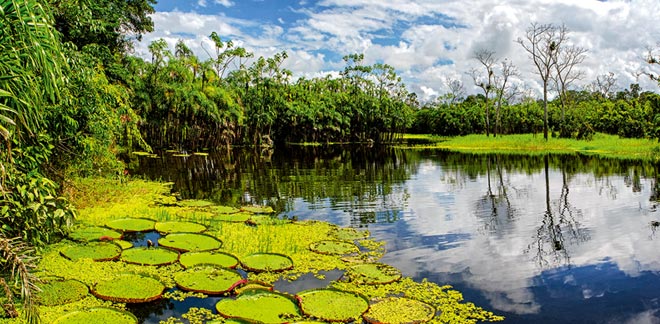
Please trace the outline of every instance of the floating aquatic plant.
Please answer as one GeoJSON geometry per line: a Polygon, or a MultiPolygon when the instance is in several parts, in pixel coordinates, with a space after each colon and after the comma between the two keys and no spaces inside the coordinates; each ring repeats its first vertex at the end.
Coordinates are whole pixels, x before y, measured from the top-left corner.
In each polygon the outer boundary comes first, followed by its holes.
{"type": "Polygon", "coordinates": [[[151,247],[136,247],[122,251],[121,260],[128,263],[152,266],[159,266],[171,264],[177,262],[179,258],[179,253],[175,251],[163,248],[151,247]]]}
{"type": "Polygon", "coordinates": [[[73,240],[87,242],[87,241],[104,240],[118,240],[122,237],[122,233],[116,231],[109,228],[104,227],[92,226],[87,227],[83,227],[76,229],[69,233],[69,237],[73,240]]]}
{"type": "Polygon", "coordinates": [[[432,306],[420,301],[408,298],[396,297],[389,297],[374,300],[369,309],[362,317],[369,323],[411,324],[424,323],[429,321],[435,316],[436,310],[432,306]]]}
{"type": "Polygon", "coordinates": [[[274,286],[268,283],[260,281],[252,280],[248,280],[235,289],[236,294],[240,294],[246,291],[254,289],[259,289],[273,291],[274,287],[274,286]]]}
{"type": "Polygon", "coordinates": [[[155,230],[163,234],[174,233],[188,232],[189,233],[200,233],[206,231],[207,227],[201,224],[192,222],[184,221],[167,221],[163,222],[155,222],[155,230]]]}
{"type": "Polygon", "coordinates": [[[118,245],[124,250],[132,248],[134,246],[133,243],[123,240],[115,240],[112,242],[118,245]]]}
{"type": "Polygon", "coordinates": [[[389,265],[380,263],[366,263],[362,264],[357,264],[350,267],[345,275],[353,282],[360,284],[387,284],[399,280],[402,276],[399,270],[389,265]]]}
{"type": "Polygon", "coordinates": [[[229,206],[211,206],[210,205],[209,210],[215,213],[222,214],[229,214],[238,213],[240,210],[237,208],[229,206]]]}
{"type": "Polygon", "coordinates": [[[204,234],[188,233],[172,233],[158,239],[159,245],[184,252],[193,251],[206,251],[218,249],[222,246],[222,242],[216,238],[212,236],[204,234]]]}
{"type": "Polygon", "coordinates": [[[368,300],[361,294],[333,289],[313,289],[301,292],[296,295],[299,301],[302,312],[307,315],[316,318],[327,321],[338,322],[348,322],[357,320],[368,310],[369,306],[368,300]]]}
{"type": "Polygon", "coordinates": [[[92,294],[101,299],[115,302],[130,303],[141,303],[153,301],[161,298],[165,287],[160,281],[154,278],[135,274],[124,274],[98,283],[92,287],[92,294]]]}
{"type": "Polygon", "coordinates": [[[269,206],[244,206],[239,209],[242,211],[248,212],[256,214],[270,214],[275,212],[273,208],[269,206]]]}
{"type": "Polygon", "coordinates": [[[288,270],[293,268],[293,260],[288,256],[276,253],[255,253],[244,257],[241,259],[241,263],[244,268],[249,271],[259,272],[266,271],[272,271],[274,272],[288,270]]]}
{"type": "Polygon", "coordinates": [[[178,287],[184,290],[204,293],[205,294],[221,294],[226,293],[232,290],[242,282],[244,281],[242,277],[237,271],[228,269],[211,266],[198,266],[176,274],[174,278],[178,287]]]}
{"type": "Polygon", "coordinates": [[[106,307],[95,307],[89,309],[72,311],[56,319],[52,324],[87,324],[91,323],[98,324],[137,324],[138,320],[134,315],[126,311],[114,308],[106,307]]]}
{"type": "Polygon", "coordinates": [[[227,298],[219,301],[216,305],[216,309],[223,317],[230,318],[238,318],[265,323],[287,323],[301,316],[299,309],[294,300],[291,296],[266,290],[258,289],[245,291],[234,299],[227,298]]]}
{"type": "Polygon", "coordinates": [[[331,234],[338,240],[345,241],[360,240],[369,237],[370,234],[369,231],[363,230],[359,230],[352,228],[339,228],[331,234]]]}
{"type": "Polygon", "coordinates": [[[253,215],[253,214],[245,212],[235,212],[237,213],[225,214],[221,213],[213,216],[213,220],[215,221],[234,222],[244,222],[250,219],[253,215]]]}
{"type": "Polygon", "coordinates": [[[61,305],[77,301],[88,295],[89,290],[86,284],[79,281],[70,279],[68,280],[50,280],[38,286],[42,290],[37,294],[38,302],[41,305],[48,306],[61,305]]]}
{"type": "Polygon", "coordinates": [[[124,232],[144,232],[154,230],[155,221],[150,219],[140,218],[122,218],[120,219],[115,219],[107,222],[105,225],[113,229],[124,232]]]}
{"type": "Polygon", "coordinates": [[[108,261],[117,259],[120,255],[122,251],[121,247],[117,244],[105,242],[91,242],[86,244],[72,245],[60,251],[61,255],[70,260],[75,261],[84,258],[89,258],[95,261],[108,261]]]}
{"type": "Polygon", "coordinates": [[[312,251],[323,254],[342,255],[360,252],[357,246],[351,242],[335,240],[324,240],[318,242],[312,243],[309,247],[312,251]]]}
{"type": "Polygon", "coordinates": [[[187,252],[180,255],[179,261],[182,266],[186,268],[190,268],[202,264],[206,264],[215,265],[226,268],[235,268],[239,263],[238,259],[233,255],[225,252],[215,251],[205,251],[203,252],[187,252]]]}
{"type": "Polygon", "coordinates": [[[192,200],[183,200],[179,202],[179,205],[183,207],[207,207],[215,205],[213,202],[204,200],[196,200],[190,199],[192,200]]]}

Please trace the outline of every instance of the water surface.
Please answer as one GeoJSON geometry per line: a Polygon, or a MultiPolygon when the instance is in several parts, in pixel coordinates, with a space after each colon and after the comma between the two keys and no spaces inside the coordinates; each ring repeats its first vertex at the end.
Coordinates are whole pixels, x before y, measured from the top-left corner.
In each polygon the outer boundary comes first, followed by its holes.
{"type": "Polygon", "coordinates": [[[464,293],[465,299],[507,317],[506,323],[660,323],[660,239],[653,224],[660,220],[656,210],[660,187],[657,181],[658,169],[655,165],[574,155],[548,156],[473,155],[434,150],[412,151],[381,148],[331,146],[242,151],[204,156],[176,157],[166,154],[157,159],[143,158],[133,172],[175,183],[175,189],[184,198],[210,199],[226,205],[268,204],[288,217],[329,221],[341,225],[368,229],[376,239],[387,242],[387,253],[382,260],[402,270],[404,274],[419,280],[426,278],[441,285],[449,284],[464,293]]]}

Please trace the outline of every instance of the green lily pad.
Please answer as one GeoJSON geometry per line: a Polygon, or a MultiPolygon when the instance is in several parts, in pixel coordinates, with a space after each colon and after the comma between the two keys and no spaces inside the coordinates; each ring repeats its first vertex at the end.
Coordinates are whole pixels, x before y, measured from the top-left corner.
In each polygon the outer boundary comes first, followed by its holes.
{"type": "Polygon", "coordinates": [[[253,225],[281,225],[291,223],[291,220],[287,219],[282,219],[275,217],[267,215],[252,215],[248,221],[249,222],[253,225]]]}
{"type": "Polygon", "coordinates": [[[132,248],[134,246],[133,243],[123,240],[115,240],[112,242],[118,245],[124,250],[132,248]]]}
{"type": "Polygon", "coordinates": [[[273,213],[275,212],[273,208],[269,206],[244,206],[239,209],[242,211],[248,212],[256,214],[268,214],[273,213]]]}
{"type": "Polygon", "coordinates": [[[183,207],[207,207],[215,205],[213,202],[204,200],[196,200],[193,199],[189,200],[183,200],[179,202],[179,205],[183,207]]]}
{"type": "Polygon", "coordinates": [[[134,247],[136,248],[131,248],[124,251],[121,256],[121,260],[127,263],[152,266],[157,266],[168,265],[177,262],[179,257],[179,253],[169,249],[149,247],[134,247]]]}
{"type": "Polygon", "coordinates": [[[145,276],[133,274],[125,274],[96,284],[92,289],[92,294],[101,299],[115,302],[130,303],[140,303],[153,301],[161,298],[165,287],[158,279],[145,276]]]}
{"type": "Polygon", "coordinates": [[[198,266],[200,267],[191,268],[179,273],[175,274],[174,279],[178,287],[184,290],[204,293],[205,294],[221,294],[226,293],[232,290],[237,286],[244,281],[242,277],[237,271],[213,266],[198,266]]]}
{"type": "Polygon", "coordinates": [[[239,263],[238,259],[234,256],[228,253],[217,251],[206,251],[204,252],[189,252],[181,254],[179,261],[182,266],[186,268],[190,268],[199,265],[203,264],[216,265],[225,268],[235,268],[239,263]]]}
{"type": "Polygon", "coordinates": [[[194,233],[200,233],[206,231],[207,227],[201,224],[192,222],[182,221],[169,221],[165,222],[159,222],[155,223],[155,227],[156,231],[166,234],[171,233],[179,233],[183,232],[194,233]]]}
{"type": "Polygon", "coordinates": [[[255,253],[242,258],[241,263],[244,268],[249,271],[259,272],[270,271],[274,272],[288,270],[293,268],[293,262],[291,258],[287,256],[282,254],[272,253],[255,253]]]}
{"type": "Polygon", "coordinates": [[[210,209],[210,211],[220,214],[229,214],[238,213],[240,210],[237,208],[229,206],[211,206],[210,209]]]}
{"type": "Polygon", "coordinates": [[[297,294],[303,314],[326,321],[339,322],[346,322],[358,320],[369,308],[369,303],[365,297],[357,293],[344,291],[333,289],[314,289],[301,292],[297,294]]]}
{"type": "Polygon", "coordinates": [[[42,289],[38,294],[38,304],[46,306],[51,306],[62,305],[80,300],[87,296],[89,291],[88,287],[82,282],[75,280],[52,280],[38,286],[42,289]]]}
{"type": "Polygon", "coordinates": [[[336,239],[341,240],[347,241],[358,240],[366,238],[369,236],[369,231],[363,231],[357,230],[353,228],[340,228],[335,232],[334,231],[333,235],[336,239]]]}
{"type": "Polygon", "coordinates": [[[250,218],[254,215],[249,213],[243,212],[236,212],[238,213],[226,214],[217,214],[213,216],[213,220],[219,221],[232,222],[244,222],[250,219],[250,218]]]}
{"type": "Polygon", "coordinates": [[[99,324],[137,324],[138,320],[134,315],[126,311],[114,308],[104,307],[95,307],[89,309],[72,311],[56,319],[52,324],[86,324],[90,323],[99,324]]]}
{"type": "Polygon", "coordinates": [[[172,233],[158,239],[159,245],[184,252],[193,251],[207,251],[219,249],[223,245],[221,241],[214,237],[209,235],[192,233],[172,233]]]}
{"type": "Polygon", "coordinates": [[[380,263],[365,263],[352,266],[349,268],[346,274],[351,281],[360,284],[385,284],[397,281],[402,278],[401,272],[397,269],[389,265],[380,263]]]}
{"type": "Polygon", "coordinates": [[[105,227],[92,226],[90,227],[85,227],[77,229],[71,232],[69,236],[72,240],[81,241],[88,242],[86,241],[107,240],[118,240],[122,238],[122,233],[116,231],[105,227]]]}
{"type": "Polygon", "coordinates": [[[310,250],[319,253],[324,254],[339,255],[343,255],[360,252],[358,248],[354,243],[345,241],[333,240],[324,240],[310,244],[310,250]]]}
{"type": "Polygon", "coordinates": [[[249,290],[259,289],[273,291],[274,287],[274,286],[270,284],[265,282],[252,280],[248,280],[243,284],[235,289],[236,294],[240,294],[249,290]]]}
{"type": "Polygon", "coordinates": [[[362,317],[369,323],[413,324],[429,322],[435,315],[435,308],[423,302],[407,298],[397,297],[390,297],[379,299],[371,305],[369,309],[362,317]]]}
{"type": "Polygon", "coordinates": [[[59,253],[64,257],[70,260],[75,261],[84,258],[90,258],[96,261],[108,261],[118,259],[122,251],[121,247],[117,244],[105,242],[91,242],[83,245],[74,245],[64,249],[59,253]]]}
{"type": "Polygon", "coordinates": [[[118,231],[125,232],[142,232],[154,230],[155,221],[150,219],[138,218],[124,218],[112,220],[106,223],[106,226],[118,231]]]}
{"type": "Polygon", "coordinates": [[[224,318],[240,318],[263,323],[286,323],[297,317],[301,316],[299,309],[292,297],[284,294],[258,289],[252,289],[241,294],[235,299],[231,299],[227,298],[219,301],[216,305],[216,309],[224,318]]]}

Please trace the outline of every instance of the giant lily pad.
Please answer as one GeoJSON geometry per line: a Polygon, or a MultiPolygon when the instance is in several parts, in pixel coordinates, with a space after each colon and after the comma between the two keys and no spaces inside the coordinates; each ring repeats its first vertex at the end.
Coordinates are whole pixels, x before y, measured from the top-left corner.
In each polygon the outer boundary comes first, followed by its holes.
{"type": "Polygon", "coordinates": [[[174,278],[178,287],[184,290],[199,292],[207,294],[221,294],[226,293],[232,290],[238,285],[244,281],[242,277],[237,271],[211,266],[198,266],[200,267],[191,268],[179,273],[175,274],[174,278]]]}
{"type": "Polygon", "coordinates": [[[268,206],[244,206],[239,210],[256,214],[269,214],[274,213],[274,209],[272,207],[268,206]]]}
{"type": "Polygon", "coordinates": [[[128,312],[114,308],[104,307],[95,307],[89,309],[72,311],[56,319],[52,324],[85,324],[89,323],[100,324],[137,324],[138,320],[134,315],[128,312]]]}
{"type": "Polygon", "coordinates": [[[354,243],[345,241],[331,240],[324,240],[310,244],[310,249],[315,252],[323,254],[342,255],[354,253],[359,252],[358,247],[354,243]]]}
{"type": "Polygon", "coordinates": [[[429,322],[434,316],[436,311],[435,308],[423,302],[411,299],[399,297],[391,297],[378,300],[370,306],[369,310],[362,317],[369,323],[413,324],[429,322]]]}
{"type": "Polygon", "coordinates": [[[216,305],[216,309],[223,317],[230,318],[241,318],[264,323],[286,323],[300,316],[300,312],[294,300],[290,296],[266,290],[254,289],[242,293],[235,299],[224,299],[219,301],[216,305]]]}
{"type": "Polygon", "coordinates": [[[301,292],[297,294],[303,314],[326,321],[341,322],[347,322],[359,319],[369,308],[369,304],[366,298],[359,294],[352,292],[343,291],[334,289],[314,289],[301,292]]]}
{"type": "Polygon", "coordinates": [[[183,207],[207,207],[215,205],[213,202],[204,200],[196,200],[190,199],[192,200],[184,200],[179,202],[179,205],[183,207]]]}
{"type": "Polygon", "coordinates": [[[213,220],[219,221],[232,222],[244,222],[250,219],[251,218],[253,214],[244,212],[236,212],[238,213],[224,214],[217,214],[213,216],[213,220]]]}
{"type": "Polygon", "coordinates": [[[86,241],[107,240],[119,240],[122,236],[122,234],[114,230],[104,227],[90,226],[92,227],[85,227],[77,229],[73,231],[69,235],[69,237],[74,240],[88,242],[86,241]]]}
{"type": "Polygon", "coordinates": [[[115,302],[130,303],[140,303],[153,301],[161,298],[165,287],[158,279],[145,276],[133,274],[126,274],[97,283],[92,289],[92,294],[101,299],[115,302]]]}
{"type": "Polygon", "coordinates": [[[346,274],[350,279],[353,282],[360,284],[385,284],[397,281],[402,277],[401,272],[397,269],[386,264],[378,263],[365,263],[359,264],[350,267],[346,274]]]}
{"type": "Polygon", "coordinates": [[[369,232],[365,230],[366,231],[362,231],[352,228],[338,228],[336,232],[333,233],[333,236],[339,240],[343,240],[347,241],[358,240],[366,238],[369,236],[369,232]]]}
{"type": "Polygon", "coordinates": [[[159,245],[184,252],[193,251],[208,251],[217,249],[221,247],[222,243],[221,241],[214,237],[209,235],[192,233],[172,233],[158,239],[159,245]]]}
{"type": "Polygon", "coordinates": [[[158,222],[155,224],[155,228],[158,232],[166,234],[171,233],[179,233],[183,232],[194,233],[199,233],[203,232],[207,229],[204,225],[192,222],[182,221],[169,221],[165,222],[158,222]]]}
{"type": "Polygon", "coordinates": [[[203,252],[188,252],[181,255],[179,259],[180,264],[186,268],[190,268],[202,264],[216,265],[225,268],[235,268],[239,263],[238,259],[234,256],[228,253],[216,251],[207,251],[203,252]]]}
{"type": "Polygon", "coordinates": [[[159,266],[171,264],[177,261],[179,257],[179,253],[172,250],[161,248],[139,247],[135,247],[123,251],[121,258],[122,261],[133,264],[155,266],[159,266]]]}
{"type": "Polygon", "coordinates": [[[118,259],[122,251],[121,247],[114,243],[102,242],[91,242],[83,245],[74,245],[60,251],[60,254],[66,258],[75,261],[84,258],[90,258],[96,261],[106,261],[118,259]]]}
{"type": "Polygon", "coordinates": [[[229,206],[211,206],[210,209],[213,212],[220,214],[231,214],[239,212],[239,209],[229,206]]]}
{"type": "Polygon", "coordinates": [[[293,262],[291,258],[287,256],[282,254],[272,253],[255,253],[245,257],[241,259],[241,263],[243,267],[247,270],[257,272],[271,271],[274,272],[287,270],[293,268],[293,262]]]}
{"type": "Polygon", "coordinates": [[[88,294],[89,290],[85,284],[76,280],[51,280],[39,286],[41,290],[38,294],[38,302],[40,305],[49,306],[62,305],[80,300],[88,294]]]}
{"type": "Polygon", "coordinates": [[[124,218],[112,220],[106,223],[106,227],[107,226],[113,229],[124,232],[142,232],[154,230],[155,221],[150,219],[138,218],[124,218]]]}

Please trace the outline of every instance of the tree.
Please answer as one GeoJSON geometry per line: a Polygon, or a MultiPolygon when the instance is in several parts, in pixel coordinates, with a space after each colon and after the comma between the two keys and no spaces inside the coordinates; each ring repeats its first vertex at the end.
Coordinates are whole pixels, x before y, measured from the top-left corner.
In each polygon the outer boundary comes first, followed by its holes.
{"type": "MultiPolygon", "coordinates": [[[[586,57],[587,49],[573,45],[569,46],[558,46],[553,56],[555,71],[553,78],[556,87],[559,94],[561,106],[561,126],[563,129],[565,122],[565,112],[567,100],[566,95],[568,86],[573,82],[580,79],[584,76],[583,72],[576,69],[577,66],[583,62],[586,57]]],[[[563,25],[560,29],[560,33],[568,33],[567,29],[563,25]]],[[[566,35],[565,40],[569,39],[566,35]]]]}
{"type": "Polygon", "coordinates": [[[548,136],[548,85],[551,79],[556,60],[557,49],[565,42],[567,35],[567,30],[565,26],[557,26],[550,24],[542,24],[532,23],[526,32],[524,38],[519,38],[515,41],[520,44],[529,55],[532,60],[538,74],[541,79],[543,87],[543,99],[544,117],[543,124],[544,138],[547,142],[548,136]]]}
{"type": "Polygon", "coordinates": [[[517,95],[517,87],[511,84],[510,78],[518,75],[518,70],[511,62],[505,59],[501,63],[501,74],[495,76],[494,82],[496,89],[496,100],[497,104],[496,109],[496,116],[495,127],[493,133],[495,137],[500,132],[501,122],[501,118],[500,118],[502,102],[506,99],[507,103],[513,96],[517,95]]]}
{"type": "Polygon", "coordinates": [[[496,60],[494,51],[484,50],[479,50],[475,52],[474,57],[486,70],[486,77],[481,76],[477,69],[473,69],[470,73],[474,81],[474,84],[483,90],[485,99],[485,127],[486,135],[489,136],[490,128],[490,95],[495,89],[494,85],[495,79],[495,75],[493,69],[496,60]]]}
{"type": "Polygon", "coordinates": [[[610,73],[597,76],[593,83],[592,81],[591,87],[592,91],[599,93],[605,98],[609,98],[613,95],[615,86],[616,86],[617,80],[613,72],[608,72],[610,73]]]}

